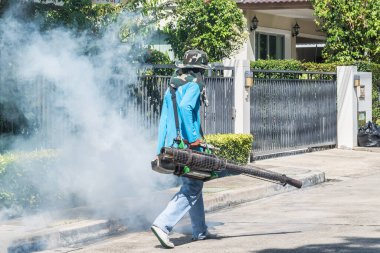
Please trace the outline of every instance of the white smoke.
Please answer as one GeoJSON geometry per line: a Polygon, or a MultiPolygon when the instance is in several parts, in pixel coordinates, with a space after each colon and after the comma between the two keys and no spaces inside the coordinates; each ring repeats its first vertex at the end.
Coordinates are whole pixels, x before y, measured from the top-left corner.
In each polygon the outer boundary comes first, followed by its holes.
{"type": "MultiPolygon", "coordinates": [[[[132,204],[117,202],[128,199],[135,201],[134,206],[141,207],[147,204],[149,195],[159,188],[168,187],[173,184],[173,178],[152,172],[150,168],[150,161],[155,155],[155,140],[149,135],[149,131],[137,123],[136,119],[141,116],[130,110],[125,116],[120,111],[121,106],[127,101],[126,84],[136,83],[137,77],[137,70],[143,66],[131,60],[136,53],[133,43],[121,43],[118,32],[122,24],[134,22],[139,17],[134,14],[125,14],[100,37],[78,36],[62,28],[43,33],[39,29],[38,25],[21,22],[9,16],[0,21],[0,66],[3,66],[1,83],[3,94],[11,94],[2,100],[15,103],[29,121],[36,121],[36,131],[29,137],[15,141],[12,150],[16,151],[34,148],[43,148],[53,143],[56,158],[48,164],[47,173],[41,173],[39,166],[28,165],[29,180],[45,198],[50,200],[49,205],[44,207],[49,210],[65,205],[70,206],[66,201],[75,199],[79,204],[94,207],[96,212],[111,218],[115,215],[126,215],[133,217],[133,213],[121,214],[117,206],[132,204]],[[38,106],[44,102],[43,111],[48,118],[40,121],[39,114],[31,109],[38,106]],[[110,84],[111,79],[117,80],[124,84],[120,87],[110,84]]],[[[150,37],[135,34],[134,42],[144,46],[149,43],[150,37]]],[[[139,210],[140,220],[143,215],[150,217],[155,211],[151,207],[139,210]]],[[[9,209],[2,211],[12,213],[9,209]]]]}

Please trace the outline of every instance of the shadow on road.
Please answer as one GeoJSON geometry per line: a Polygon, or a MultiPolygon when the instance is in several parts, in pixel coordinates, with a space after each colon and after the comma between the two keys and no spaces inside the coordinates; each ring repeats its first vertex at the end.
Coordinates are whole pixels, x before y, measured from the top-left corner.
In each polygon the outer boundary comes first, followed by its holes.
{"type": "Polygon", "coordinates": [[[290,249],[276,249],[272,248],[259,251],[251,251],[257,253],[317,253],[342,253],[340,252],[349,253],[380,253],[380,238],[372,238],[350,237],[346,237],[344,242],[339,243],[325,244],[312,244],[290,249]]]}
{"type": "MultiPolygon", "coordinates": [[[[209,238],[206,240],[220,240],[228,238],[243,237],[250,237],[268,235],[279,235],[284,234],[299,233],[302,231],[292,231],[288,232],[284,232],[266,233],[261,233],[247,234],[227,235],[228,236],[223,235],[211,234],[209,238]]],[[[178,238],[174,238],[170,240],[177,246],[183,245],[186,244],[193,242],[192,239],[193,238],[189,235],[185,235],[183,236],[178,238]]]]}

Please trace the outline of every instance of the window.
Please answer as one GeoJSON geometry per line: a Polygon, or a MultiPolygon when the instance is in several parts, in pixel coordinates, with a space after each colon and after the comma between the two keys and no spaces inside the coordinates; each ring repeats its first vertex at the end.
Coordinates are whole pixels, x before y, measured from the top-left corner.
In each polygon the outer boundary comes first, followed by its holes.
{"type": "Polygon", "coordinates": [[[268,34],[256,32],[255,39],[255,51],[256,59],[284,59],[285,57],[285,37],[282,35],[278,35],[268,34]]]}

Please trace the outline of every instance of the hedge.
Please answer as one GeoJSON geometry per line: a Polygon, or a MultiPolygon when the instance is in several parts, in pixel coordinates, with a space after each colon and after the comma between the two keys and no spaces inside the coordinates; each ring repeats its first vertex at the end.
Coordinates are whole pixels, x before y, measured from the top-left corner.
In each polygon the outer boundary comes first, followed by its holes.
{"type": "Polygon", "coordinates": [[[247,164],[248,160],[252,147],[253,140],[253,136],[249,134],[214,134],[205,136],[206,141],[211,144],[219,148],[220,150],[215,152],[215,154],[226,159],[230,161],[234,161],[243,164],[247,164]]]}
{"type": "MultiPolygon", "coordinates": [[[[155,49],[150,48],[151,49],[148,49],[146,55],[145,53],[144,62],[145,64],[160,65],[158,64],[169,65],[174,63],[170,60],[168,53],[164,53],[155,49]]],[[[144,73],[146,75],[167,75],[171,76],[173,72],[173,69],[169,68],[167,69],[156,69],[150,70],[144,73]]]]}
{"type": "Polygon", "coordinates": [[[37,189],[39,188],[35,180],[39,178],[46,178],[49,173],[49,163],[55,155],[55,152],[51,150],[42,150],[40,151],[27,152],[7,153],[0,156],[0,211],[5,208],[18,207],[19,211],[38,209],[44,201],[44,195],[37,189]]]}
{"type": "Polygon", "coordinates": [[[256,61],[252,61],[250,64],[251,69],[271,70],[287,70],[300,71],[302,68],[302,64],[300,61],[294,60],[258,60],[256,61]]]}
{"type": "Polygon", "coordinates": [[[310,62],[306,62],[301,64],[301,70],[306,71],[326,72],[336,72],[336,69],[338,65],[342,65],[343,64],[333,63],[318,63],[310,62]]]}
{"type": "Polygon", "coordinates": [[[251,69],[276,70],[308,71],[327,72],[336,72],[337,66],[342,66],[355,65],[358,67],[358,71],[365,72],[372,72],[373,83],[372,88],[372,119],[374,123],[380,124],[380,104],[379,100],[380,78],[380,64],[369,62],[364,62],[362,61],[358,62],[338,63],[340,62],[330,63],[325,63],[303,62],[296,60],[260,60],[256,61],[252,61],[250,64],[251,69]]]}

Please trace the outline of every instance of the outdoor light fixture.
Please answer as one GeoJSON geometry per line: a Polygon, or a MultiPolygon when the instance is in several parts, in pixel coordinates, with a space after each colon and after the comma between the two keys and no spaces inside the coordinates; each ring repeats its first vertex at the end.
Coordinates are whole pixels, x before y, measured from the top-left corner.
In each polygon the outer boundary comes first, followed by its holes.
{"type": "Polygon", "coordinates": [[[361,97],[361,84],[360,75],[354,75],[354,88],[356,88],[356,93],[359,98],[361,97]]]}
{"type": "Polygon", "coordinates": [[[250,29],[251,32],[257,29],[259,20],[257,19],[256,14],[252,19],[250,29]]]}
{"type": "Polygon", "coordinates": [[[295,37],[299,35],[300,26],[299,26],[297,22],[296,23],[292,28],[292,36],[295,37]]]}
{"type": "Polygon", "coordinates": [[[360,75],[354,75],[354,87],[360,87],[361,86],[360,79],[360,75]]]}
{"type": "Polygon", "coordinates": [[[360,87],[360,92],[359,99],[360,99],[364,100],[365,98],[365,87],[366,86],[362,85],[360,87]]]}
{"type": "Polygon", "coordinates": [[[251,71],[246,71],[245,74],[245,86],[246,88],[250,88],[253,87],[254,81],[253,76],[253,72],[251,71]]]}

